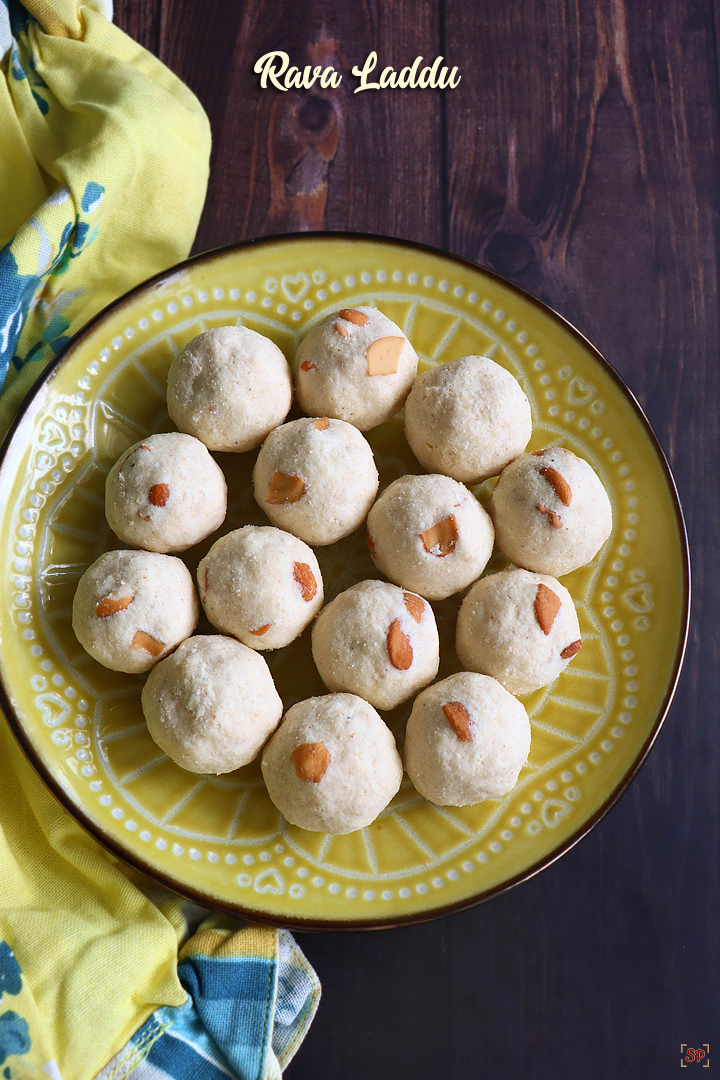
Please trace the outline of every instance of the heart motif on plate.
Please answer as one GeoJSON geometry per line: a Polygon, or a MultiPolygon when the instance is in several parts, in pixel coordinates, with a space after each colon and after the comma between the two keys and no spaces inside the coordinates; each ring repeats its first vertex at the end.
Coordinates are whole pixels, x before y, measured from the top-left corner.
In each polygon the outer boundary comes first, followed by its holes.
{"type": "Polygon", "coordinates": [[[255,879],[254,887],[256,892],[261,893],[270,893],[274,895],[282,895],[285,890],[285,885],[281,876],[273,869],[268,869],[259,874],[255,879]]]}
{"type": "Polygon", "coordinates": [[[586,383],[578,376],[574,376],[571,380],[568,386],[567,399],[569,403],[578,405],[590,402],[595,395],[596,391],[595,387],[586,383]]]}
{"type": "Polygon", "coordinates": [[[622,594],[622,600],[633,612],[644,613],[653,610],[654,604],[652,586],[646,582],[635,586],[622,594]]]}
{"type": "Polygon", "coordinates": [[[39,694],[36,699],[36,703],[40,710],[44,724],[51,728],[55,728],[67,721],[71,711],[71,705],[54,692],[39,694]]]}
{"type": "Polygon", "coordinates": [[[567,802],[559,799],[549,799],[544,802],[541,813],[542,819],[546,826],[553,828],[569,813],[571,808],[567,802]]]}
{"type": "Polygon", "coordinates": [[[287,275],[282,277],[281,282],[282,288],[285,295],[291,302],[298,303],[308,293],[310,286],[310,279],[306,274],[301,272],[295,275],[287,275]]]}

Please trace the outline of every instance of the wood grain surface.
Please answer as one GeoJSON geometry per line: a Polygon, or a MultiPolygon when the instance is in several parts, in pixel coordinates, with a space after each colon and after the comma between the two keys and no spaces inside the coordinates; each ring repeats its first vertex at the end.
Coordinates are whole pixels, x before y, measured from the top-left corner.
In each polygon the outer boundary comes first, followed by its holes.
{"type": "Polygon", "coordinates": [[[210,184],[196,251],[267,233],[322,229],[376,232],[437,245],[491,267],[555,307],[592,340],[620,372],[644,407],[672,463],[686,515],[693,556],[694,608],[688,657],[675,703],[650,759],[622,801],[580,845],[538,877],[495,901],[433,924],[376,934],[302,935],[299,941],[321,977],[325,994],[312,1030],[286,1075],[292,1080],[522,1078],[671,1078],[680,1068],[680,1044],[718,1043],[720,760],[720,560],[718,260],[719,141],[717,4],[704,0],[405,0],[265,2],[230,0],[118,0],[115,20],[188,82],[207,110],[215,137],[210,184]],[[394,67],[443,54],[463,75],[458,89],[353,92],[349,71],[372,50],[394,67]],[[269,49],[285,49],[297,65],[331,62],[346,75],[338,90],[283,93],[260,89],[253,62],[269,49]]]}

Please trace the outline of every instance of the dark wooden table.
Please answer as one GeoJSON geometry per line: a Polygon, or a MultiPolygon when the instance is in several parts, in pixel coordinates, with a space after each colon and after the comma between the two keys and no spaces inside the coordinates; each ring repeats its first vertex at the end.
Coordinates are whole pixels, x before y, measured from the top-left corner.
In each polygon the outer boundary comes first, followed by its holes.
{"type": "Polygon", "coordinates": [[[255,236],[306,229],[361,230],[430,243],[489,266],[538,296],[566,316],[600,348],[638,396],[669,456],[683,501],[693,551],[694,609],[689,650],[679,692],[654,751],[624,799],[581,844],[541,875],[499,899],[436,923],[381,933],[301,936],[300,942],[321,977],[325,994],[312,1030],[287,1074],[290,1080],[472,1080],[476,1077],[605,1080],[626,1077],[660,1080],[680,1074],[680,1044],[711,1043],[711,1068],[719,1066],[720,891],[718,882],[720,693],[720,483],[718,360],[718,207],[720,199],[720,124],[717,29],[720,4],[707,0],[369,0],[355,4],[332,0],[203,0],[118,0],[115,20],[189,83],[210,116],[214,141],[209,193],[196,244],[197,251],[255,236]],[[456,90],[354,91],[350,70],[375,49],[381,67],[444,56],[462,75],[456,90]],[[252,66],[263,53],[284,49],[296,65],[331,63],[345,75],[339,89],[301,93],[261,90],[252,66]]]}

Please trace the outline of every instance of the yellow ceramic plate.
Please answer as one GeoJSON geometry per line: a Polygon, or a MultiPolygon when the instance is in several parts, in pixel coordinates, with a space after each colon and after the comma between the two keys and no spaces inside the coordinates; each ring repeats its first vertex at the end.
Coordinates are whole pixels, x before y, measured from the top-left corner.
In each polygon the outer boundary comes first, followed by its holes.
{"type": "MultiPolygon", "coordinates": [[[[687,546],[676,492],[663,454],[634,399],[598,353],[562,319],[507,283],[472,265],[430,250],[373,238],[315,235],[272,239],[199,257],[141,286],[102,313],[69,345],[27,404],[5,446],[0,475],[2,590],[0,670],[8,719],[42,777],[82,823],[117,854],[183,893],[220,908],[285,925],[348,927],[416,921],[471,904],[538,871],[579,839],[627,786],[656,735],[675,688],[684,648],[690,599],[687,546]],[[273,339],[291,357],[307,327],[334,309],[373,301],[408,333],[425,367],[468,354],[489,355],[516,375],[532,403],[534,427],[531,449],[559,442],[589,460],[611,495],[615,533],[592,565],[564,578],[578,606],[584,649],[553,685],[524,699],[532,720],[532,749],[516,789],[505,799],[462,809],[438,808],[419,797],[407,779],[391,805],[369,828],[342,838],[310,833],[288,825],[268,801],[257,763],[224,777],[197,777],[175,766],[148,737],[139,703],[142,678],[107,671],[83,653],[71,630],[71,602],[79,575],[104,550],[119,546],[104,520],[103,493],[106,471],[126,447],[148,433],[172,428],[165,409],[165,377],[174,354],[188,339],[213,326],[241,322],[273,339]]],[[[286,705],[323,691],[305,634],[292,647],[266,655],[286,705]]],[[[375,573],[361,531],[319,552],[328,597],[375,573]]],[[[218,455],[229,481],[230,511],[222,531],[265,520],[252,499],[249,480],[254,455],[218,455]]],[[[408,471],[421,471],[405,444],[400,418],[370,433],[383,484],[408,471]]],[[[441,678],[459,668],[452,646],[457,598],[435,605],[442,641],[441,678]]],[[[401,744],[407,707],[387,716],[401,744]]],[[[209,541],[185,555],[192,570],[209,546],[209,541]]]]}

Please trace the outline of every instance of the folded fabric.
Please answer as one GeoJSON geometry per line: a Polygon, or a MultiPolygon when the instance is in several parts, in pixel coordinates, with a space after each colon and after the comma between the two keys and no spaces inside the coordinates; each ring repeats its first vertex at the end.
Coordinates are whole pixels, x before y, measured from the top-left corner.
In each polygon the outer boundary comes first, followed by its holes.
{"type": "Polygon", "coordinates": [[[194,238],[207,186],[210,139],[207,117],[191,92],[156,59],[109,22],[98,0],[77,7],[74,0],[29,0],[26,11],[16,0],[1,0],[0,5],[0,56],[4,77],[0,79],[0,380],[7,379],[0,418],[7,421],[44,365],[94,313],[141,280],[186,256],[194,238]]]}
{"type": "MultiPolygon", "coordinates": [[[[123,866],[75,823],[35,775],[0,717],[0,1066],[4,1080],[41,1076],[75,1080],[161,1077],[276,1077],[297,1048],[317,1006],[320,986],[289,935],[207,914],[123,866]]],[[[0,385],[0,433],[5,431],[32,382],[75,332],[105,304],[145,278],[187,256],[194,237],[206,189],[210,143],[208,122],[197,100],[175,76],[110,23],[99,0],[77,6],[76,0],[0,1],[0,385]]]]}
{"type": "Polygon", "coordinates": [[[253,926],[238,931],[219,915],[206,920],[180,953],[178,977],[190,996],[184,1006],[157,1010],[95,1080],[114,1080],[121,1075],[129,1080],[153,1080],[195,1078],[199,1080],[222,1080],[228,1076],[251,1080],[256,1077],[277,1080],[300,1044],[318,1004],[320,988],[317,979],[289,932],[279,931],[277,937],[253,926]]]}

